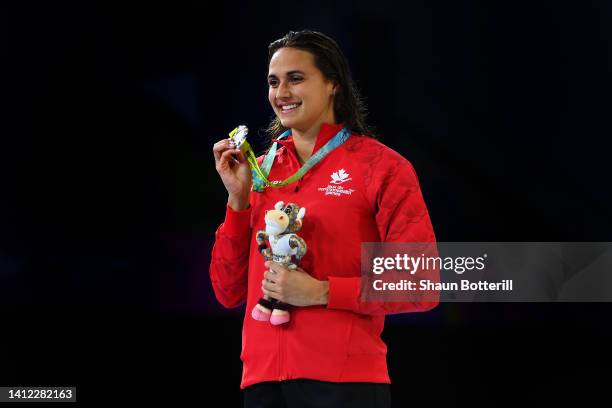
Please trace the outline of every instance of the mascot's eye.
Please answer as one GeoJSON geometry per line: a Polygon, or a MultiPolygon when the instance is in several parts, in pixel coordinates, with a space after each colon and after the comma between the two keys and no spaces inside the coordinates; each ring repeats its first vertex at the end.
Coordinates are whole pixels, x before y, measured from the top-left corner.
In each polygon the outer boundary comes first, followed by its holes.
{"type": "Polygon", "coordinates": [[[290,207],[288,207],[284,209],[284,211],[287,215],[291,214],[292,210],[290,207]]]}

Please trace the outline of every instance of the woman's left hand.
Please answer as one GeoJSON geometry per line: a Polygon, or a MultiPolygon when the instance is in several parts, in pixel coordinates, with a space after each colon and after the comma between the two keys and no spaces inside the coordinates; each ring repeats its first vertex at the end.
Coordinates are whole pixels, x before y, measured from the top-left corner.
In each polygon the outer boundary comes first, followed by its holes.
{"type": "Polygon", "coordinates": [[[328,297],[329,285],[328,281],[321,281],[314,278],[301,268],[290,270],[277,263],[272,261],[268,261],[264,265],[270,269],[265,272],[262,287],[264,294],[285,303],[296,306],[326,305],[328,301],[328,297]]]}

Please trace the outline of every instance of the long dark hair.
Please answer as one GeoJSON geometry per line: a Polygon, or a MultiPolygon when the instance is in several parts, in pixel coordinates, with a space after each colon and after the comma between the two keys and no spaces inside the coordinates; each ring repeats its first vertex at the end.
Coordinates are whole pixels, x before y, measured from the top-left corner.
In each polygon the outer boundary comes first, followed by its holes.
{"type": "MultiPolygon", "coordinates": [[[[366,122],[367,110],[357,88],[353,82],[347,60],[337,43],[333,39],[322,33],[308,30],[291,31],[281,38],[272,42],[268,47],[268,67],[273,54],[281,48],[289,47],[303,50],[311,53],[314,57],[315,66],[319,69],[327,80],[334,82],[337,86],[337,90],[334,96],[334,114],[337,122],[342,123],[354,134],[374,137],[373,130],[366,122]]],[[[267,134],[273,139],[286,130],[276,115],[266,130],[267,134]]]]}

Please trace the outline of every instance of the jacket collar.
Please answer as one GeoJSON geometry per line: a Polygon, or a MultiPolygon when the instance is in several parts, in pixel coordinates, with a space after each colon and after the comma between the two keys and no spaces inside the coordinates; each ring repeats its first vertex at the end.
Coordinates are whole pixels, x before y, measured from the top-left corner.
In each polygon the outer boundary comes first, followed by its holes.
{"type": "MultiPolygon", "coordinates": [[[[339,132],[344,126],[342,123],[338,124],[333,124],[323,123],[319,131],[312,154],[316,153],[319,149],[339,132]]],[[[287,137],[280,139],[272,139],[272,142],[277,142],[286,148],[292,150],[295,154],[295,147],[292,134],[287,137]]]]}

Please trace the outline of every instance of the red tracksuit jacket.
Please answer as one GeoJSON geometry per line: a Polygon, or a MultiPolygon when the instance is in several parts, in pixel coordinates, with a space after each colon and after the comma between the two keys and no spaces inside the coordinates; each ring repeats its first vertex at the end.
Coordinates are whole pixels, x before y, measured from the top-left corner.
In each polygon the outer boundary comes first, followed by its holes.
{"type": "MultiPolygon", "coordinates": [[[[251,192],[249,209],[235,212],[227,206],[225,220],[217,230],[210,268],[211,281],[217,300],[227,308],[237,307],[246,301],[246,312],[243,325],[241,358],[243,362],[242,388],[264,381],[278,381],[301,378],[335,382],[367,382],[390,383],[386,361],[386,345],[381,339],[385,314],[431,310],[438,303],[365,303],[359,302],[361,242],[435,242],[435,236],[414,169],[405,158],[372,138],[351,135],[346,142],[337,148],[309,171],[299,181],[279,189],[267,188],[264,193],[251,192]],[[255,237],[258,230],[265,229],[264,216],[278,201],[293,202],[307,209],[299,234],[308,244],[308,252],[298,265],[318,280],[329,280],[329,298],[327,306],[292,307],[290,323],[278,326],[254,320],[250,315],[252,309],[262,295],[261,284],[265,270],[263,257],[259,252],[255,237]]],[[[269,177],[270,181],[286,179],[300,168],[292,138],[281,140],[269,177]]],[[[313,154],[344,126],[324,124],[320,130],[313,154]]]]}

